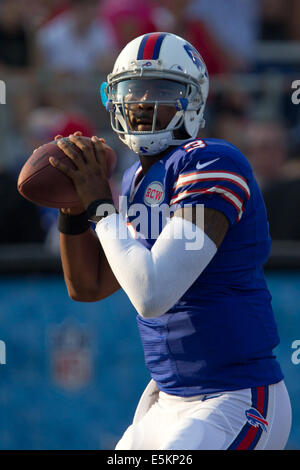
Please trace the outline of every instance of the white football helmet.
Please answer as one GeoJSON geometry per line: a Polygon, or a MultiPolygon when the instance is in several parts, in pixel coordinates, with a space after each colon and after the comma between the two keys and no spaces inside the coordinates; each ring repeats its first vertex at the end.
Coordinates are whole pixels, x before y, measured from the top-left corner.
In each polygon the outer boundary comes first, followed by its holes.
{"type": "Polygon", "coordinates": [[[206,66],[199,52],[187,41],[173,34],[157,32],[143,35],[131,41],[121,52],[116,61],[112,72],[101,86],[101,92],[102,102],[110,113],[112,128],[126,145],[138,154],[152,155],[162,152],[171,145],[179,145],[192,138],[196,137],[200,127],[204,127],[205,122],[203,115],[209,88],[209,81],[206,66]],[[152,125],[148,121],[148,126],[138,126],[143,130],[136,130],[129,119],[129,107],[137,106],[141,103],[151,105],[152,109],[151,115],[152,125]],[[172,107],[172,116],[165,128],[160,128],[157,124],[157,114],[161,105],[172,107]],[[144,94],[152,86],[151,93],[147,93],[146,101],[144,94]]]}

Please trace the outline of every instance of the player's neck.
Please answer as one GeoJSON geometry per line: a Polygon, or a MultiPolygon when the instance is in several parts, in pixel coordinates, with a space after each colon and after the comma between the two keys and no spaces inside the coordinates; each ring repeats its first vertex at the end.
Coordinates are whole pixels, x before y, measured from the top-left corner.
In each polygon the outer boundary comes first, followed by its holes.
{"type": "Polygon", "coordinates": [[[143,155],[139,155],[140,162],[142,167],[142,173],[145,175],[153,164],[160,160],[170,151],[171,147],[169,147],[169,148],[162,152],[158,154],[149,156],[143,155]]]}

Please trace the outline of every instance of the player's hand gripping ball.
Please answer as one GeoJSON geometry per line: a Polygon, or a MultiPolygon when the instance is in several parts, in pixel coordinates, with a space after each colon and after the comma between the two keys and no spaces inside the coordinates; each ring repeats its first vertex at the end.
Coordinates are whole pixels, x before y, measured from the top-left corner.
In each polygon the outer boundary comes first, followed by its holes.
{"type": "MultiPolygon", "coordinates": [[[[24,165],[19,175],[17,184],[18,190],[23,197],[38,205],[55,208],[69,207],[70,208],[80,206],[81,202],[71,179],[49,163],[49,158],[52,157],[69,167],[75,169],[71,159],[57,146],[58,139],[51,142],[43,145],[34,151],[24,165]]],[[[103,143],[106,151],[105,153],[107,173],[107,177],[110,178],[116,165],[117,159],[116,155],[113,149],[103,143]]],[[[73,144],[75,150],[79,152],[81,151],[73,144]]],[[[84,139],[92,140],[88,137],[80,137],[84,139]]],[[[63,139],[68,141],[68,137],[63,139]]]]}

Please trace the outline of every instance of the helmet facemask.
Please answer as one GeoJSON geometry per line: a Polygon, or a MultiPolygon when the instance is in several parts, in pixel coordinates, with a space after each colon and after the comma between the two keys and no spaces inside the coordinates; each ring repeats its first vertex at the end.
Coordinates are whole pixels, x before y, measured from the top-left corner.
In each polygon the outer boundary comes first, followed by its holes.
{"type": "Polygon", "coordinates": [[[179,145],[188,139],[196,137],[199,126],[199,121],[196,117],[204,104],[201,95],[201,90],[197,83],[191,85],[191,80],[176,80],[177,76],[171,78],[146,76],[135,77],[120,79],[111,84],[106,86],[106,107],[110,113],[112,129],[118,134],[121,140],[137,153],[152,155],[163,151],[171,145],[179,145]],[[184,140],[176,138],[176,134],[185,136],[184,140]],[[161,118],[162,114],[166,117],[162,127],[161,118]]]}

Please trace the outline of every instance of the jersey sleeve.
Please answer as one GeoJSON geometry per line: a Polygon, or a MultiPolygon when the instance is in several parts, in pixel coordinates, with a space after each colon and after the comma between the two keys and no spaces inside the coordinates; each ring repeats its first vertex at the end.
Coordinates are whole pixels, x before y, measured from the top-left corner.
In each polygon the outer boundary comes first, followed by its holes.
{"type": "Polygon", "coordinates": [[[172,190],[172,195],[170,201],[170,206],[183,207],[189,205],[203,204],[206,207],[218,210],[225,214],[231,225],[239,222],[243,215],[247,203],[251,195],[248,180],[244,172],[236,164],[231,157],[224,155],[219,155],[215,153],[203,155],[201,152],[193,152],[193,156],[189,160],[179,171],[175,178],[172,190]]]}

